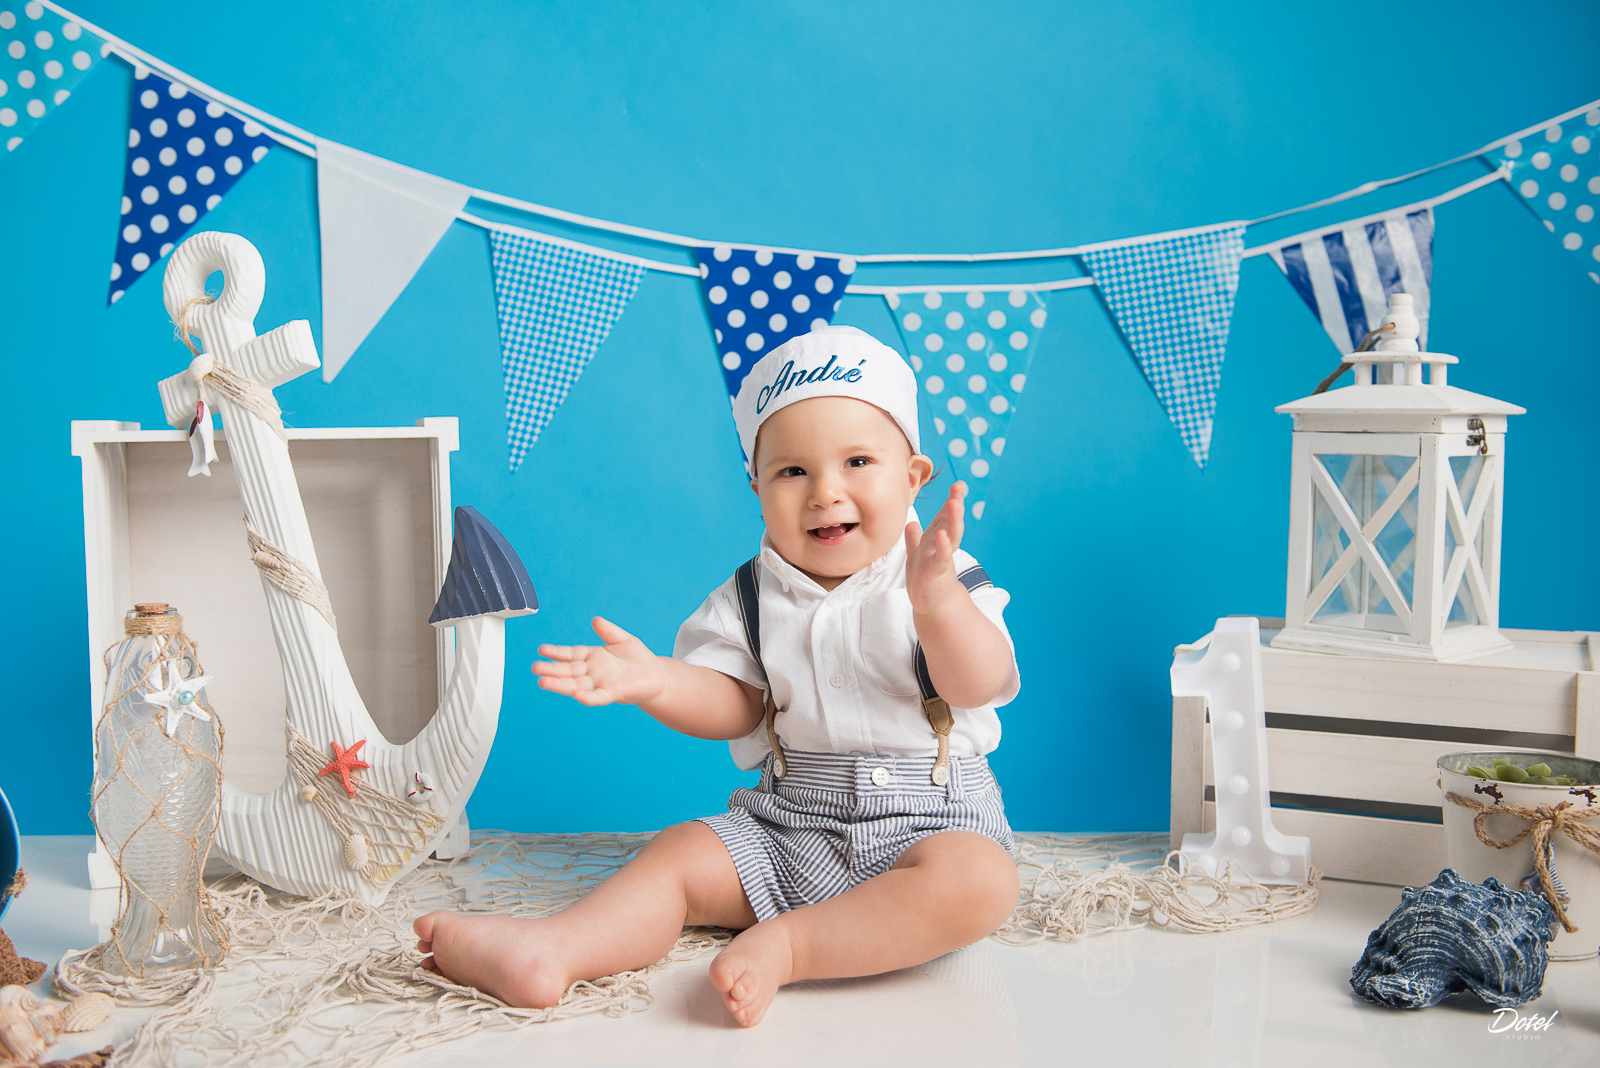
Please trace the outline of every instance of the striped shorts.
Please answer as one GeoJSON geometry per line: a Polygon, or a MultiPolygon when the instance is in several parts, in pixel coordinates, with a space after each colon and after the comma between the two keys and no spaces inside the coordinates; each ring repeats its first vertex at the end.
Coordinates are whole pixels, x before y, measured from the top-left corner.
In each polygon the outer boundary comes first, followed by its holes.
{"type": "Polygon", "coordinates": [[[758,921],[826,900],[890,869],[909,846],[927,836],[951,829],[981,833],[1014,853],[1014,841],[1004,813],[1000,789],[984,756],[950,757],[950,781],[941,788],[930,781],[935,757],[853,756],[839,754],[786,751],[787,773],[781,780],[773,778],[771,754],[762,765],[760,782],[753,788],[740,788],[730,796],[728,813],[700,819],[717,833],[729,851],[746,894],[758,921]]]}

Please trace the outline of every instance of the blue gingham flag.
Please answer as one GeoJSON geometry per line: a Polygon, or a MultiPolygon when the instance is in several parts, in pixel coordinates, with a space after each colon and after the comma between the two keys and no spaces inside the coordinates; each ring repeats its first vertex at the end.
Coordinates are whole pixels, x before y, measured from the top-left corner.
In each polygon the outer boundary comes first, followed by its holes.
{"type": "MultiPolygon", "coordinates": [[[[973,519],[983,518],[994,471],[1005,449],[1008,428],[1024,388],[1037,337],[1048,316],[1040,293],[1018,289],[1005,292],[970,290],[890,293],[885,295],[931,417],[931,425],[957,477],[968,481],[973,519]]],[[[923,423],[923,451],[937,457],[926,431],[928,423],[923,423]]]]}
{"type": "Polygon", "coordinates": [[[274,143],[258,124],[240,118],[145,67],[136,68],[132,89],[119,236],[110,276],[108,305],[120,299],[128,287],[176,245],[200,217],[214,209],[243,174],[265,157],[274,143]]]}
{"type": "Polygon", "coordinates": [[[645,269],[637,265],[492,229],[490,233],[507,406],[509,466],[513,472],[575,383],[636,290],[645,269]]]}
{"type": "Polygon", "coordinates": [[[1082,254],[1116,323],[1136,357],[1147,380],[1199,467],[1207,463],[1216,396],[1238,281],[1245,224],[1232,222],[1164,235],[1110,242],[1082,254]]]}
{"type": "Polygon", "coordinates": [[[1399,292],[1411,295],[1420,325],[1420,345],[1426,350],[1430,296],[1434,219],[1431,207],[1408,211],[1403,209],[1377,220],[1341,225],[1285,239],[1268,252],[1342,354],[1354,351],[1387,314],[1388,295],[1399,292]]]}
{"type": "Polygon", "coordinates": [[[710,316],[729,396],[735,396],[748,370],[766,353],[786,341],[813,328],[830,325],[855,266],[853,259],[718,246],[694,250],[700,267],[702,293],[710,316]]]}
{"type": "Polygon", "coordinates": [[[1600,107],[1563,123],[1551,125],[1523,141],[1513,141],[1484,157],[1492,166],[1511,165],[1510,186],[1561,242],[1563,247],[1577,255],[1592,280],[1600,284],[1600,223],[1595,223],[1596,204],[1600,202],[1600,151],[1592,150],[1600,137],[1600,107]]]}
{"type": "Polygon", "coordinates": [[[44,8],[38,2],[10,3],[0,0],[0,91],[0,136],[8,153],[15,150],[42,119],[69,97],[73,89],[102,57],[102,41],[76,23],[44,8]]]}

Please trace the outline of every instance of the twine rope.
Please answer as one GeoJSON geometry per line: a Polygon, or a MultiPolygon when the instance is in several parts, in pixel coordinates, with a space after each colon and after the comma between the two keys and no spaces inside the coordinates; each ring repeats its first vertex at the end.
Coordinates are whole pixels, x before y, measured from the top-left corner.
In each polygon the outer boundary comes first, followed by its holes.
{"type": "MultiPolygon", "coordinates": [[[[174,932],[169,924],[169,907],[174,901],[158,902],[127,875],[122,860],[123,848],[151,825],[187,845],[180,881],[193,876],[199,894],[198,921],[216,936],[220,959],[228,950],[229,929],[220,922],[200,877],[212,837],[209,831],[203,842],[168,825],[162,816],[167,799],[174,791],[193,790],[189,774],[166,780],[158,796],[152,797],[127,768],[127,751],[138,748],[150,732],[163,732],[160,714],[145,717],[133,733],[117,738],[100,736],[117,704],[137,690],[161,689],[163,668],[173,672],[186,660],[193,665],[192,678],[203,674],[195,645],[182,630],[182,616],[162,614],[125,619],[124,628],[129,635],[150,634],[155,640],[155,653],[128,685],[108,697],[94,729],[101,756],[106,752],[105,742],[116,741],[110,748],[116,770],[102,780],[97,773],[91,803],[91,819],[105,793],[114,786],[132,787],[149,806],[149,814],[119,841],[104,841],[125,893],[140,897],[158,917],[158,928],[197,953],[208,964],[215,964],[197,932],[174,932]]],[[[192,744],[197,720],[182,716],[169,738],[191,762],[211,765],[220,784],[224,729],[216,711],[196,696],[196,703],[211,715],[217,731],[218,747],[215,755],[192,744]]],[[[108,954],[113,954],[128,977],[120,982],[145,983],[144,961],[128,961],[119,941],[123,922],[131,914],[131,901],[127,900],[111,930],[110,938],[82,954],[86,965],[100,970],[108,954]]],[[[214,827],[221,814],[221,788],[217,788],[210,822],[214,827]]],[[[109,678],[112,667],[110,656],[120,643],[115,643],[102,654],[109,678]]]]}
{"type": "Polygon", "coordinates": [[[259,571],[275,586],[289,596],[298,599],[319,613],[336,632],[338,627],[327,589],[307,565],[271,542],[250,526],[246,516],[246,533],[252,561],[259,571]]]}
{"type": "Polygon", "coordinates": [[[1578,931],[1565,912],[1549,866],[1550,842],[1553,835],[1563,833],[1585,850],[1600,855],[1600,827],[1591,821],[1600,821],[1600,808],[1573,809],[1571,800],[1554,806],[1540,805],[1532,808],[1504,802],[1488,805],[1453,793],[1445,795],[1453,804],[1476,811],[1474,829],[1480,842],[1497,849],[1509,849],[1531,835],[1534,864],[1543,895],[1569,934],[1578,931]],[[1504,814],[1523,820],[1526,825],[1510,839],[1500,840],[1490,836],[1485,826],[1491,817],[1504,814]]]}
{"type": "Polygon", "coordinates": [[[124,617],[123,628],[126,636],[158,635],[167,636],[181,634],[182,621],[179,615],[158,614],[124,617]]]}
{"type": "Polygon", "coordinates": [[[359,873],[376,885],[387,881],[421,849],[433,835],[444,828],[443,819],[429,807],[418,806],[368,784],[362,777],[351,778],[356,793],[353,798],[346,793],[338,779],[320,778],[317,771],[327,764],[328,754],[318,753],[305,736],[290,722],[286,726],[290,772],[304,786],[311,786],[316,792],[310,801],[347,842],[353,834],[361,834],[368,843],[370,861],[359,873]]]}
{"type": "MultiPolygon", "coordinates": [[[[573,984],[554,1008],[523,1010],[419,968],[410,920],[431,909],[532,918],[558,913],[622,867],[650,838],[649,834],[519,834],[475,831],[473,849],[450,861],[427,861],[398,880],[386,901],[377,907],[334,892],[309,900],[267,889],[241,875],[227,876],[205,890],[233,937],[227,967],[182,971],[133,981],[99,972],[74,950],[58,962],[55,989],[66,997],[94,990],[157,1009],[118,1051],[119,1065],[299,1063],[347,1068],[377,1068],[402,1055],[489,1029],[513,1030],[585,1015],[623,1016],[651,1006],[650,981],[665,969],[726,946],[732,933],[714,928],[686,928],[667,957],[645,968],[573,984]]],[[[1187,931],[1229,930],[1299,915],[1315,905],[1318,872],[1308,887],[1267,887],[1252,881],[1233,883],[1226,868],[1215,877],[1172,870],[1164,835],[1077,836],[1028,834],[1017,836],[1023,887],[1013,918],[991,937],[1015,946],[1045,939],[1064,941],[1155,923],[1187,931]]]]}
{"type": "MultiPolygon", "coordinates": [[[[210,355],[210,368],[201,378],[201,386],[208,386],[258,417],[287,445],[287,440],[281,410],[270,391],[225,363],[214,355],[210,355]]],[[[198,358],[204,354],[193,342],[190,318],[196,308],[213,302],[216,298],[205,293],[188,301],[181,311],[175,326],[175,336],[198,358]]]]}
{"type": "MultiPolygon", "coordinates": [[[[1086,870],[1075,857],[1049,856],[1059,836],[1018,835],[1018,866],[1025,875],[1018,908],[992,937],[1008,944],[1025,944],[1047,939],[1070,942],[1086,936],[1153,925],[1200,933],[1228,931],[1294,917],[1311,911],[1319,900],[1321,871],[1312,866],[1307,885],[1265,885],[1226,859],[1215,876],[1191,867],[1184,872],[1179,851],[1160,854],[1134,851],[1131,858],[1115,855],[1109,864],[1086,870]]],[[[1137,840],[1138,836],[1107,836],[1111,847],[1125,839],[1137,840]]]]}

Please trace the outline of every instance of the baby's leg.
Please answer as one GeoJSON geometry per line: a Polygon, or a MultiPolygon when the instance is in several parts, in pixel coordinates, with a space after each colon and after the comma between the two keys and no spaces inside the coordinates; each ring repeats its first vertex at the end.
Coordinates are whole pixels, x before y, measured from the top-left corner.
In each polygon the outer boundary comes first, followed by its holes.
{"type": "Polygon", "coordinates": [[[553,917],[534,919],[432,912],[414,922],[420,951],[433,954],[422,963],[450,979],[478,988],[518,1007],[542,1008],[554,1005],[573,981],[596,978],[653,964],[668,953],[686,925],[709,925],[741,929],[756,923],[731,858],[717,834],[703,823],[693,822],[673,826],[657,834],[632,861],[583,899],[553,917]]]}
{"type": "Polygon", "coordinates": [[[759,1023],[779,986],[800,980],[871,975],[920,964],[981,939],[996,930],[1015,909],[1019,882],[1014,863],[1001,845],[975,832],[947,831],[923,838],[908,849],[890,870],[834,898],[784,914],[743,931],[713,962],[710,976],[735,1018],[746,1027],[759,1023]]]}

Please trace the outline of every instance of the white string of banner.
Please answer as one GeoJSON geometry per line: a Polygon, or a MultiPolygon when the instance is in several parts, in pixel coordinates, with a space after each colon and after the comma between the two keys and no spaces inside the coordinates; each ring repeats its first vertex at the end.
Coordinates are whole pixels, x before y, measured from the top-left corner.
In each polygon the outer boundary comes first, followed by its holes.
{"type": "MultiPolygon", "coordinates": [[[[1070,258],[1105,249],[1175,238],[1214,227],[1191,228],[1060,248],[976,253],[881,253],[852,255],[834,252],[702,239],[589,216],[465,185],[473,199],[591,230],[689,249],[722,248],[822,256],[863,264],[920,263],[980,263],[1070,258]]],[[[44,7],[83,26],[106,41],[109,51],[137,67],[148,67],[258,124],[274,141],[311,159],[317,158],[314,134],[213,87],[50,0],[38,0],[44,7]]],[[[1440,163],[1391,178],[1366,182],[1340,194],[1243,222],[1243,226],[1252,226],[1356,198],[1472,159],[1599,107],[1599,99],[1440,163]]],[[[475,227],[513,234],[666,273],[694,277],[702,275],[697,267],[641,257],[491,220],[463,210],[455,217],[475,227]]],[[[851,283],[844,292],[862,295],[926,292],[1058,291],[1095,285],[1092,276],[1080,276],[1028,283],[936,284],[892,286],[851,283]]],[[[1502,169],[1427,199],[1327,228],[1332,229],[1442,204],[1508,176],[1502,169]]],[[[1302,234],[1244,250],[1244,258],[1263,255],[1307,236],[1302,234]]]]}

